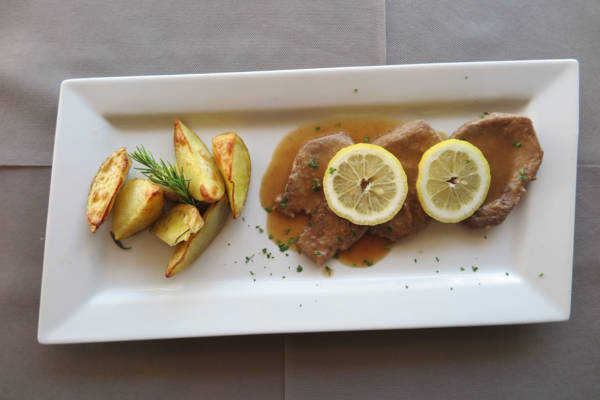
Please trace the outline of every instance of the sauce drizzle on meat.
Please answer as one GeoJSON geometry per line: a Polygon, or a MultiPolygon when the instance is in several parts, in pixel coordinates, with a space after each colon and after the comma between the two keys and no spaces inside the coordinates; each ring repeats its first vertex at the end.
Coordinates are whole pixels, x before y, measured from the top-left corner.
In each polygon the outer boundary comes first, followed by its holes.
{"type": "MultiPolygon", "coordinates": [[[[317,122],[303,125],[294,130],[281,140],[263,177],[260,190],[260,198],[262,206],[267,209],[273,208],[276,196],[284,191],[296,155],[301,146],[309,140],[336,132],[343,131],[350,135],[355,142],[369,142],[401,125],[399,122],[377,118],[368,118],[343,118],[317,122]]],[[[390,241],[366,234],[348,250],[339,253],[339,261],[349,266],[366,267],[384,257],[391,250],[390,241]]],[[[268,215],[267,222],[267,233],[273,235],[271,239],[278,245],[283,243],[288,244],[291,238],[297,239],[303,229],[309,222],[309,218],[305,214],[300,214],[292,218],[285,217],[273,209],[268,215]]],[[[289,246],[290,250],[298,251],[296,247],[293,242],[289,246]]]]}

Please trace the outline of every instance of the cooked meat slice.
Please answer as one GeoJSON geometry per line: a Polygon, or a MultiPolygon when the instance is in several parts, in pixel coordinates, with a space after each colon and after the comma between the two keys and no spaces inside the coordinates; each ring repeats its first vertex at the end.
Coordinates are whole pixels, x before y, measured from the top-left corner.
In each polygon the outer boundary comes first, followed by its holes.
{"type": "Polygon", "coordinates": [[[392,153],[400,160],[407,175],[407,180],[409,188],[406,200],[402,208],[394,218],[386,223],[371,227],[371,233],[395,241],[399,240],[425,227],[429,218],[422,209],[416,193],[416,181],[418,174],[418,164],[423,153],[429,148],[442,140],[437,132],[425,122],[421,120],[406,123],[392,132],[373,140],[373,144],[380,145],[392,153]]]}
{"type": "Polygon", "coordinates": [[[367,227],[355,225],[348,221],[339,217],[335,214],[327,207],[324,201],[316,212],[312,215],[311,222],[300,235],[296,244],[301,253],[306,255],[320,265],[333,256],[339,251],[348,249],[365,234],[367,227]]]}
{"type": "Polygon", "coordinates": [[[452,137],[470,142],[481,150],[489,163],[491,172],[491,182],[487,197],[480,209],[471,217],[463,222],[467,225],[473,227],[488,227],[502,223],[506,217],[526,192],[524,185],[531,180],[535,180],[537,171],[542,161],[543,154],[530,118],[523,116],[499,113],[493,113],[481,119],[465,123],[453,133],[452,137]]]}
{"type": "Polygon", "coordinates": [[[322,179],[330,159],[341,149],[354,144],[351,138],[346,132],[339,132],[307,141],[299,150],[294,160],[291,172],[287,180],[285,191],[276,197],[275,209],[291,218],[300,212],[311,213],[317,209],[324,200],[322,189],[322,179]]]}

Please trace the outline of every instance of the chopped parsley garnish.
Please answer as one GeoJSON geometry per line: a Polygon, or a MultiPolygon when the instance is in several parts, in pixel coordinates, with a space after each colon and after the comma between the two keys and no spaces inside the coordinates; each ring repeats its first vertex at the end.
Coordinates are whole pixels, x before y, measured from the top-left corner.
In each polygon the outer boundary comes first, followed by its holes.
{"type": "Polygon", "coordinates": [[[363,263],[368,266],[372,266],[374,263],[372,261],[365,259],[364,258],[363,263]]]}
{"type": "Polygon", "coordinates": [[[289,244],[293,244],[296,243],[297,239],[295,237],[291,237],[288,242],[289,244]]]}
{"type": "Polygon", "coordinates": [[[282,252],[284,252],[289,249],[289,245],[288,245],[284,243],[283,243],[279,245],[279,250],[282,252]]]}
{"type": "Polygon", "coordinates": [[[268,238],[271,239],[273,239],[273,235],[271,234],[269,234],[268,238]]]}
{"type": "Polygon", "coordinates": [[[313,185],[311,189],[313,193],[315,193],[319,191],[320,191],[322,186],[319,184],[313,185]]]}
{"type": "Polygon", "coordinates": [[[264,229],[262,228],[258,225],[255,226],[255,227],[259,232],[260,233],[264,233],[264,229]]]}
{"type": "Polygon", "coordinates": [[[251,256],[246,256],[245,258],[245,262],[246,264],[252,261],[253,261],[254,255],[253,253],[251,256]]]}
{"type": "Polygon", "coordinates": [[[317,255],[321,255],[321,252],[317,250],[316,250],[312,252],[314,253],[312,254],[317,255]]]}
{"type": "Polygon", "coordinates": [[[364,142],[367,143],[369,143],[369,136],[365,136],[364,138],[364,142]]]}
{"type": "Polygon", "coordinates": [[[330,167],[329,169],[329,173],[332,174],[336,171],[336,168],[330,167]]]}
{"type": "Polygon", "coordinates": [[[509,276],[509,272],[505,272],[505,275],[508,276],[509,276]]]}
{"type": "Polygon", "coordinates": [[[513,141],[513,146],[518,148],[521,147],[521,143],[517,141],[515,141],[514,143],[513,141]]]}
{"type": "Polygon", "coordinates": [[[437,273],[439,273],[439,270],[434,271],[437,273]]]}
{"type": "Polygon", "coordinates": [[[473,273],[474,272],[476,272],[479,268],[475,266],[472,266],[473,273]]]}
{"type": "Polygon", "coordinates": [[[341,242],[342,240],[343,242],[343,240],[341,236],[337,236],[337,240],[341,242]]]}
{"type": "Polygon", "coordinates": [[[333,258],[338,259],[339,259],[340,256],[339,253],[336,253],[333,257],[333,258]]]}
{"type": "Polygon", "coordinates": [[[254,276],[254,272],[253,271],[249,271],[250,275],[254,276]]]}
{"type": "Polygon", "coordinates": [[[327,266],[324,266],[325,271],[330,275],[331,275],[332,271],[332,270],[329,266],[325,265],[327,266]]]}
{"type": "Polygon", "coordinates": [[[358,88],[354,88],[354,91],[355,93],[358,92],[358,88]]]}
{"type": "Polygon", "coordinates": [[[285,235],[288,235],[290,232],[290,228],[287,228],[285,231],[285,235]]]}
{"type": "Polygon", "coordinates": [[[352,230],[351,233],[354,238],[357,234],[358,233],[354,230],[352,230]]]}
{"type": "Polygon", "coordinates": [[[485,111],[487,112],[483,112],[482,114],[479,114],[479,118],[483,119],[485,116],[489,115],[489,112],[485,111]]]}
{"type": "Polygon", "coordinates": [[[520,175],[525,175],[525,171],[524,168],[521,168],[519,171],[520,175]]]}
{"type": "Polygon", "coordinates": [[[391,226],[387,226],[386,229],[388,232],[392,232],[392,230],[393,230],[391,226]]]}
{"type": "Polygon", "coordinates": [[[450,287],[450,291],[453,291],[453,287],[450,287]]]}
{"type": "Polygon", "coordinates": [[[266,207],[264,208],[267,213],[270,213],[272,210],[272,208],[270,207],[266,207]]]}
{"type": "Polygon", "coordinates": [[[393,246],[393,244],[389,243],[391,244],[388,244],[384,245],[384,249],[391,249],[393,246]]]}
{"type": "Polygon", "coordinates": [[[405,289],[408,289],[408,285],[405,285],[405,289]]]}
{"type": "Polygon", "coordinates": [[[282,279],[286,279],[286,276],[282,276],[282,279]]]}
{"type": "Polygon", "coordinates": [[[544,275],[544,273],[541,273],[538,275],[541,279],[544,275]]]}
{"type": "Polygon", "coordinates": [[[287,196],[283,198],[279,205],[279,207],[283,209],[286,208],[288,200],[289,200],[287,196]]]}
{"type": "Polygon", "coordinates": [[[469,164],[470,162],[471,161],[467,159],[466,162],[466,164],[469,164]]]}
{"type": "Polygon", "coordinates": [[[440,261],[438,257],[436,256],[435,258],[436,262],[439,262],[440,261]]]}
{"type": "Polygon", "coordinates": [[[298,265],[296,269],[297,272],[299,273],[303,271],[303,267],[300,265],[298,265]]]}
{"type": "Polygon", "coordinates": [[[520,178],[521,181],[526,181],[527,177],[523,175],[521,175],[520,178]]]}
{"type": "Polygon", "coordinates": [[[414,263],[417,263],[417,258],[414,258],[414,263]]]}
{"type": "Polygon", "coordinates": [[[313,225],[312,221],[309,221],[308,224],[309,227],[312,227],[313,225]]]}
{"type": "Polygon", "coordinates": [[[465,270],[464,267],[460,267],[460,270],[463,271],[465,270]]]}
{"type": "Polygon", "coordinates": [[[266,254],[267,253],[267,249],[265,248],[263,248],[262,251],[263,254],[266,254]]]}
{"type": "Polygon", "coordinates": [[[316,126],[315,129],[315,131],[319,131],[321,129],[320,126],[316,126]]]}
{"type": "Polygon", "coordinates": [[[308,164],[309,167],[314,168],[318,168],[319,166],[318,160],[317,162],[315,159],[316,158],[312,158],[310,162],[308,164]]]}

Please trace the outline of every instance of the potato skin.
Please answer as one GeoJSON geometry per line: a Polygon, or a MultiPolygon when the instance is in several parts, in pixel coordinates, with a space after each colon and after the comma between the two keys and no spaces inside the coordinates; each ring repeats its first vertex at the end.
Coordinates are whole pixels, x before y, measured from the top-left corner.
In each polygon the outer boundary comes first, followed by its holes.
{"type": "Polygon", "coordinates": [[[181,243],[176,246],[173,254],[166,268],[165,275],[168,279],[186,268],[201,255],[223,228],[229,217],[229,209],[227,197],[223,197],[220,201],[211,205],[204,214],[204,227],[197,233],[191,236],[189,240],[181,243]]]}
{"type": "Polygon", "coordinates": [[[177,119],[174,125],[174,141],[175,153],[178,166],[183,169],[185,177],[190,180],[189,190],[192,196],[196,199],[203,202],[215,202],[222,198],[225,192],[224,182],[219,172],[214,159],[208,149],[199,137],[179,120],[177,119]]]}
{"type": "Polygon", "coordinates": [[[137,178],[127,182],[117,197],[114,208],[113,221],[113,232],[116,240],[120,240],[129,237],[154,223],[161,215],[164,204],[164,197],[162,188],[158,185],[153,183],[147,179],[137,178]]]}
{"type": "Polygon", "coordinates": [[[191,236],[199,231],[204,226],[204,221],[197,208],[188,204],[179,204],[173,207],[156,222],[151,230],[156,236],[170,246],[174,246],[179,243],[189,240],[191,236]]]}
{"type": "Polygon", "coordinates": [[[251,172],[251,163],[249,153],[245,144],[241,138],[234,132],[227,132],[214,137],[212,142],[213,146],[213,152],[216,163],[224,179],[232,213],[234,218],[238,218],[242,211],[247,197],[250,182],[251,172]]]}
{"type": "Polygon", "coordinates": [[[93,234],[106,219],[112,210],[116,197],[124,182],[131,165],[131,160],[127,154],[125,147],[121,147],[112,153],[100,166],[97,173],[91,183],[88,195],[86,211],[86,218],[93,234]]]}

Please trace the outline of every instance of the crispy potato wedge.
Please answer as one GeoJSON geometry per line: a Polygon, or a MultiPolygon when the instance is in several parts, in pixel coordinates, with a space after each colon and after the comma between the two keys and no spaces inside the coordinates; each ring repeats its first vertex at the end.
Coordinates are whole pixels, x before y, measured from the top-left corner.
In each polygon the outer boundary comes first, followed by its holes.
{"type": "Polygon", "coordinates": [[[224,179],[231,209],[234,218],[237,218],[241,213],[247,197],[250,182],[251,170],[251,163],[249,153],[245,144],[241,138],[234,132],[229,132],[215,136],[212,141],[214,158],[219,169],[224,179]]]}
{"type": "Polygon", "coordinates": [[[204,221],[197,208],[188,204],[179,204],[173,207],[158,220],[151,230],[156,236],[170,246],[174,246],[179,243],[187,241],[191,236],[199,231],[204,226],[204,221]]]}
{"type": "Polygon", "coordinates": [[[163,191],[161,187],[153,183],[147,179],[137,178],[127,182],[117,197],[114,208],[113,221],[113,232],[116,240],[120,240],[128,237],[146,228],[156,221],[161,215],[164,203],[163,191]]]}
{"type": "Polygon", "coordinates": [[[223,197],[220,201],[211,205],[204,214],[204,227],[197,233],[192,235],[188,241],[178,244],[168,264],[165,274],[167,278],[171,277],[188,267],[193,261],[197,259],[219,233],[224,226],[228,219],[229,213],[229,209],[227,197],[223,197]]]}
{"type": "Polygon", "coordinates": [[[107,218],[113,206],[118,193],[124,182],[131,165],[131,161],[127,154],[125,147],[121,147],[111,154],[101,165],[91,184],[88,195],[86,211],[87,221],[93,234],[107,218]]]}
{"type": "Polygon", "coordinates": [[[191,130],[180,121],[176,119],[174,133],[174,145],[177,164],[183,171],[186,178],[190,179],[189,189],[192,196],[199,201],[208,202],[215,202],[222,198],[225,192],[224,183],[214,159],[208,149],[199,137],[191,130]]]}

